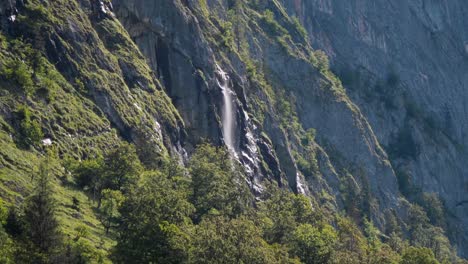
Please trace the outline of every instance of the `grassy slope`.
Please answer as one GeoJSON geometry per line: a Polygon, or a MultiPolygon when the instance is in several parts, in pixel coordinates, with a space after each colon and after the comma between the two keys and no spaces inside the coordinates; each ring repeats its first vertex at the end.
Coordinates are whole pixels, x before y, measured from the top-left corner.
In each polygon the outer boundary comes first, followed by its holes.
{"type": "Polygon", "coordinates": [[[23,200],[31,193],[35,175],[41,162],[45,160],[47,148],[53,148],[54,158],[48,160],[54,179],[59,218],[65,236],[73,240],[78,234],[78,229],[84,227],[88,230],[85,239],[98,250],[108,251],[113,244],[112,234],[106,235],[95,213],[95,203],[82,191],[73,186],[73,176],[64,170],[63,161],[66,157],[83,158],[98,155],[113,145],[118,144],[124,131],[117,131],[122,128],[131,128],[132,139],[144,141],[148,136],[156,147],[159,156],[167,156],[167,150],[159,133],[153,133],[159,122],[164,130],[178,130],[183,124],[179,115],[153,75],[145,60],[118,21],[110,17],[96,20],[97,15],[87,8],[87,1],[53,1],[46,4],[32,0],[20,11],[20,15],[11,32],[0,32],[0,197],[10,205],[21,206],[23,200]],[[53,147],[41,146],[37,139],[31,147],[21,146],[20,119],[17,113],[19,108],[26,108],[31,114],[31,119],[38,122],[44,138],[52,138],[53,147]],[[17,72],[13,65],[23,65],[22,78],[14,79],[7,71],[17,72]],[[79,211],[73,208],[73,198],[79,201],[79,211]],[[47,46],[51,39],[55,41],[56,49],[47,46]],[[103,94],[106,101],[101,102],[103,94]],[[119,127],[116,122],[123,124],[119,127]]]}

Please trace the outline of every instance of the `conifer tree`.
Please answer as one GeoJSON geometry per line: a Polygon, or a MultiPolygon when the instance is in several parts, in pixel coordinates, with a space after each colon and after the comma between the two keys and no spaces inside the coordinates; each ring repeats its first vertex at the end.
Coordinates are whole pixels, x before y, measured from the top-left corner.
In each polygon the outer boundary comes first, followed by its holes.
{"type": "Polygon", "coordinates": [[[45,163],[41,163],[39,170],[39,176],[36,183],[33,195],[27,200],[25,210],[25,220],[27,225],[30,241],[39,254],[51,254],[60,243],[59,225],[55,216],[56,206],[53,196],[53,189],[50,180],[48,165],[45,163]]]}

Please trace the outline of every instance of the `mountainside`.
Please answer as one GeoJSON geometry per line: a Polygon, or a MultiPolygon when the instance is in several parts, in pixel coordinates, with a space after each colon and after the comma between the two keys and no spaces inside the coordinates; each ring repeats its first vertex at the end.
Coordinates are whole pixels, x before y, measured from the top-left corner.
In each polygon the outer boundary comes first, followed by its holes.
{"type": "Polygon", "coordinates": [[[394,170],[398,173],[408,175],[410,183],[426,192],[434,192],[440,195],[451,213],[456,216],[456,224],[463,232],[457,235],[458,244],[461,249],[467,242],[467,201],[466,130],[467,116],[465,106],[468,63],[467,41],[468,37],[467,24],[465,17],[468,7],[464,1],[399,1],[395,2],[377,1],[367,3],[332,1],[283,1],[288,13],[297,16],[308,31],[312,45],[325,51],[332,61],[332,67],[345,84],[349,94],[364,113],[371,125],[379,141],[385,148],[390,157],[394,170]]]}
{"type": "MultiPolygon", "coordinates": [[[[144,259],[131,241],[146,232],[126,223],[131,219],[139,222],[137,216],[125,217],[125,210],[129,210],[151,222],[154,217],[162,221],[158,228],[178,234],[175,239],[182,244],[198,231],[214,213],[232,217],[229,228],[249,230],[240,219],[251,217],[251,213],[237,215],[236,206],[202,204],[195,198],[200,189],[193,187],[189,195],[178,192],[185,184],[171,178],[156,182],[148,180],[159,172],[182,175],[197,186],[198,173],[226,175],[235,185],[246,181],[249,191],[246,195],[242,188],[222,191],[250,201],[250,192],[256,201],[250,203],[261,212],[258,222],[276,221],[272,212],[263,212],[263,204],[276,197],[271,184],[310,200],[311,211],[321,214],[320,231],[336,228],[342,244],[343,216],[361,229],[371,249],[373,236],[404,258],[404,251],[393,239],[406,240],[411,246],[431,248],[439,262],[458,263],[452,251],[463,257],[468,256],[468,184],[465,146],[468,116],[465,109],[468,62],[468,23],[464,16],[468,11],[468,5],[462,1],[408,1],[268,0],[89,0],[21,1],[0,0],[0,195],[11,212],[30,203],[32,194],[37,192],[33,175],[42,175],[45,162],[53,178],[54,196],[58,203],[57,218],[63,233],[79,242],[79,229],[89,229],[85,245],[69,246],[78,252],[88,251],[100,256],[83,262],[122,261],[138,256],[142,262],[152,262],[151,253],[144,259]],[[176,197],[165,202],[175,206],[152,216],[138,210],[145,200],[155,211],[159,203],[145,196],[146,192],[165,200],[164,194],[176,197]],[[107,223],[102,218],[109,206],[119,204],[107,223]],[[225,148],[212,157],[207,143],[225,148]],[[142,170],[142,187],[130,176],[142,170]],[[159,217],[169,211],[186,216],[159,217]],[[127,237],[126,230],[133,230],[135,238],[127,237]],[[99,174],[108,181],[96,180],[99,174]]],[[[317,263],[317,254],[311,259],[297,251],[288,239],[270,238],[266,230],[263,239],[271,245],[287,244],[287,249],[275,249],[275,261],[282,263],[297,261],[317,263]],[[277,256],[292,256],[288,261],[277,256]]],[[[176,257],[184,250],[177,248],[177,252],[157,259],[158,263],[181,263],[176,257]]],[[[190,249],[185,257],[197,264],[197,249],[190,249]]],[[[304,223],[297,219],[298,228],[283,232],[296,236],[304,223]]],[[[334,255],[337,262],[347,259],[346,255],[334,255]]],[[[336,252],[348,252],[337,246],[336,252]]],[[[222,188],[214,184],[209,188],[222,188]]]]}

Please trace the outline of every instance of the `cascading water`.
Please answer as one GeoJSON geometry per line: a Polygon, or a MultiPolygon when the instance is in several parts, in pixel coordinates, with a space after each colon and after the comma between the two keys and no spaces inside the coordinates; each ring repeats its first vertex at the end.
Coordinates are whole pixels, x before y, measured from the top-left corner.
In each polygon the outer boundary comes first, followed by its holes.
{"type": "Polygon", "coordinates": [[[259,164],[260,162],[256,143],[257,139],[254,135],[256,127],[250,120],[248,113],[241,106],[236,104],[236,95],[230,86],[231,84],[229,75],[218,65],[216,65],[217,80],[218,84],[222,91],[223,97],[223,105],[221,114],[222,122],[222,131],[225,145],[226,145],[233,159],[240,163],[244,167],[247,178],[246,179],[253,190],[257,193],[262,193],[262,185],[257,182],[260,170],[259,164]],[[236,138],[236,131],[241,131],[238,139],[236,138]],[[237,113],[240,113],[239,117],[241,122],[238,125],[237,113]]]}
{"type": "Polygon", "coordinates": [[[235,107],[233,101],[233,92],[229,86],[229,75],[225,72],[217,65],[217,72],[220,78],[217,79],[218,85],[221,88],[223,95],[222,125],[223,135],[224,141],[230,152],[235,154],[235,124],[236,120],[235,115],[235,107]]]}

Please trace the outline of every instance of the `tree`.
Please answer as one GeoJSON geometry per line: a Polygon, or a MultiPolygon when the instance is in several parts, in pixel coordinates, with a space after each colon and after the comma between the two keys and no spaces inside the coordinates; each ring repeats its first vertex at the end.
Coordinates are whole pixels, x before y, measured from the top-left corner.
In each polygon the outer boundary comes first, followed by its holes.
{"type": "Polygon", "coordinates": [[[196,216],[196,220],[200,221],[202,216],[213,210],[231,216],[237,216],[252,204],[252,196],[247,186],[245,178],[240,171],[231,160],[228,152],[223,148],[217,148],[207,144],[203,144],[198,147],[191,160],[189,166],[189,170],[192,177],[192,193],[191,200],[197,210],[196,216]]]}
{"type": "Polygon", "coordinates": [[[269,226],[265,226],[265,237],[269,243],[285,243],[289,241],[291,235],[299,224],[306,224],[322,225],[323,220],[320,210],[314,210],[312,207],[312,202],[308,197],[301,195],[297,195],[287,190],[282,190],[273,184],[268,187],[263,196],[263,201],[258,204],[261,213],[265,215],[271,222],[269,226]]]}
{"type": "Polygon", "coordinates": [[[378,249],[378,250],[373,252],[373,254],[369,256],[369,258],[368,263],[373,264],[398,264],[400,261],[400,256],[394,251],[393,251],[391,247],[386,244],[382,244],[378,249]]]}
{"type": "Polygon", "coordinates": [[[137,155],[135,147],[128,143],[121,143],[119,146],[111,150],[104,158],[103,178],[102,189],[120,190],[125,191],[131,185],[138,181],[138,177],[142,170],[142,166],[137,155]]]}
{"type": "MultiPolygon", "coordinates": [[[[289,263],[287,262],[279,262],[275,253],[275,250],[264,241],[261,235],[261,230],[251,221],[244,217],[230,219],[225,216],[207,216],[202,221],[195,229],[193,245],[191,252],[191,256],[190,263],[214,263],[232,264],[243,263],[255,264],[266,263],[289,263]]],[[[289,260],[286,253],[284,257],[289,260]]]]}
{"type": "Polygon", "coordinates": [[[121,143],[120,145],[110,150],[103,158],[99,157],[95,159],[90,159],[83,161],[78,164],[71,163],[70,168],[75,175],[76,184],[80,187],[91,192],[93,199],[98,199],[98,209],[101,205],[102,193],[103,189],[119,190],[124,194],[129,188],[137,182],[140,174],[143,169],[138,157],[134,146],[127,143],[121,143]]]}
{"type": "Polygon", "coordinates": [[[292,253],[299,257],[304,263],[308,264],[312,263],[313,264],[329,263],[337,237],[335,230],[330,225],[325,225],[321,230],[309,224],[300,224],[293,234],[292,241],[290,244],[292,253]]]}
{"type": "Polygon", "coordinates": [[[439,264],[439,263],[435,258],[434,254],[430,249],[421,247],[410,247],[404,251],[400,264],[439,264]]]}
{"type": "Polygon", "coordinates": [[[354,222],[349,218],[338,215],[336,220],[338,233],[338,239],[336,247],[336,253],[333,257],[333,263],[362,263],[364,258],[366,255],[366,240],[361,232],[354,222]]]}
{"type": "Polygon", "coordinates": [[[50,256],[54,254],[61,242],[61,238],[59,230],[59,225],[55,216],[56,210],[56,205],[52,196],[53,194],[53,189],[50,181],[49,170],[46,163],[41,163],[39,170],[39,176],[37,180],[33,194],[27,199],[24,218],[27,226],[28,239],[32,242],[33,246],[41,255],[50,256]]]}
{"type": "Polygon", "coordinates": [[[8,211],[4,204],[3,200],[0,197],[0,263],[9,264],[14,264],[13,259],[14,247],[13,242],[9,236],[6,232],[4,228],[8,214],[8,211]]]}
{"type": "Polygon", "coordinates": [[[142,176],[141,182],[136,186],[130,189],[126,199],[123,203],[119,210],[121,216],[119,224],[117,228],[118,235],[117,240],[117,245],[113,254],[114,260],[118,263],[180,263],[186,261],[188,257],[188,247],[190,243],[190,237],[185,231],[190,225],[190,216],[194,211],[194,207],[187,201],[188,193],[185,188],[181,188],[176,178],[169,179],[160,172],[154,171],[145,173],[142,176]]]}
{"type": "Polygon", "coordinates": [[[124,200],[124,197],[120,191],[116,190],[106,189],[102,191],[102,203],[99,209],[99,214],[100,214],[99,218],[106,230],[106,234],[108,234],[109,230],[116,221],[119,216],[119,208],[122,204],[124,200]]]}
{"type": "Polygon", "coordinates": [[[71,169],[75,176],[75,180],[78,187],[82,188],[90,192],[95,200],[99,195],[101,191],[102,181],[102,176],[104,173],[104,162],[102,158],[97,158],[95,159],[91,159],[85,160],[76,165],[72,165],[71,169]]]}

